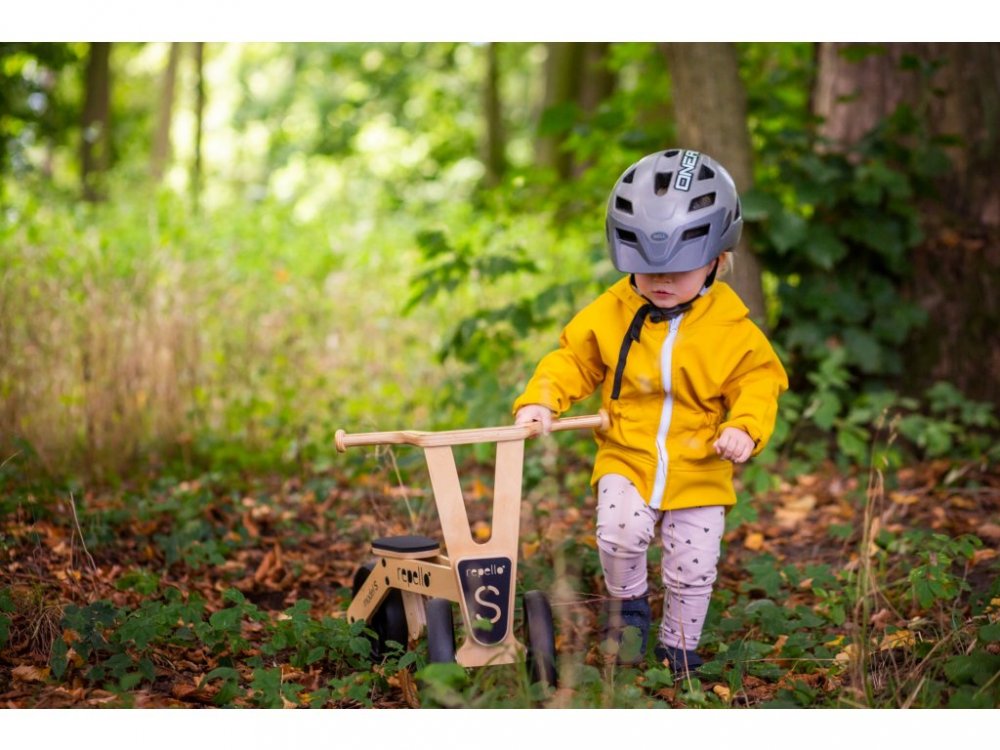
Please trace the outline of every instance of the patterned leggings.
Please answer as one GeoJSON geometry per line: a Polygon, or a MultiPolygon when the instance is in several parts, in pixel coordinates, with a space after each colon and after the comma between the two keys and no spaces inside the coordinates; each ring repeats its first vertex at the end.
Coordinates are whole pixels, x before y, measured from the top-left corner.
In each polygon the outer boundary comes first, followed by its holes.
{"type": "Polygon", "coordinates": [[[665,593],[663,617],[659,631],[659,643],[684,650],[694,650],[700,639],[716,574],[726,514],[722,505],[662,511],[652,509],[643,499],[633,484],[621,475],[607,474],[598,481],[597,544],[609,594],[614,598],[629,599],[643,596],[648,590],[647,551],[654,534],[655,525],[659,522],[663,551],[661,568],[665,593]]]}

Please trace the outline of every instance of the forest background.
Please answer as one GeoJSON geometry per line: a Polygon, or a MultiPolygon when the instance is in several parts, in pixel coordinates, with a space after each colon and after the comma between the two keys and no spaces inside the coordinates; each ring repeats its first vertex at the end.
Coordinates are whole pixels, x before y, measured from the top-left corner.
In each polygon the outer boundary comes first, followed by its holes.
{"type": "MultiPolygon", "coordinates": [[[[506,705],[507,678],[436,670],[418,649],[368,670],[360,633],[342,631],[351,572],[374,536],[434,529],[434,507],[416,453],[336,454],[333,431],[450,428],[510,423],[509,404],[570,315],[615,279],[602,239],[604,208],[612,181],[640,155],[674,145],[704,150],[729,167],[742,193],[747,224],[732,282],[771,337],[792,378],[774,439],[763,456],[740,472],[740,502],[726,523],[732,558],[728,590],[714,604],[708,646],[718,657],[706,680],[683,686],[658,666],[607,682],[583,647],[566,704],[996,706],[1000,695],[997,559],[1000,501],[996,471],[1000,358],[998,337],[1000,45],[924,43],[263,43],[0,43],[0,577],[1,692],[11,704],[506,705]]],[[[529,455],[525,488],[533,510],[522,534],[525,576],[546,587],[567,558],[579,612],[563,622],[564,647],[585,643],[596,586],[587,492],[589,440],[559,436],[529,455]]],[[[469,501],[487,500],[490,454],[468,450],[469,501]]],[[[514,692],[517,706],[543,700],[535,687],[514,692]]]]}

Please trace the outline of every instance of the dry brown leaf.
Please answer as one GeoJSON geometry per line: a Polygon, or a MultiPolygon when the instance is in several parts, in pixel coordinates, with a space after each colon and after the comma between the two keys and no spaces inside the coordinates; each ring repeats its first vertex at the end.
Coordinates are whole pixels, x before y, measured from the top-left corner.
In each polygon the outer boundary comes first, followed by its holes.
{"type": "Polygon", "coordinates": [[[892,612],[886,608],[883,608],[870,618],[870,623],[877,629],[884,630],[887,626],[894,618],[892,612]]]}
{"type": "Polygon", "coordinates": [[[527,560],[531,558],[536,554],[540,547],[540,541],[537,540],[532,542],[522,542],[521,551],[522,559],[527,560]]]}
{"type": "Polygon", "coordinates": [[[911,505],[919,501],[919,495],[909,493],[894,491],[889,492],[889,499],[894,503],[900,505],[911,505]]]}
{"type": "Polygon", "coordinates": [[[1000,553],[995,549],[982,549],[974,551],[973,555],[972,564],[976,565],[980,563],[997,557],[1000,553]]]}
{"type": "Polygon", "coordinates": [[[902,629],[891,633],[885,634],[879,646],[879,651],[889,650],[895,648],[904,648],[902,649],[912,648],[916,642],[916,637],[912,631],[906,629],[902,629]]]}
{"type": "Polygon", "coordinates": [[[1000,525],[992,523],[987,523],[978,527],[976,531],[977,535],[982,538],[985,537],[994,540],[1000,540],[1000,525]]]}
{"type": "Polygon", "coordinates": [[[786,529],[794,527],[803,522],[815,509],[817,502],[816,496],[811,494],[800,496],[788,496],[783,499],[783,505],[775,509],[775,519],[780,526],[786,529]]]}
{"type": "Polygon", "coordinates": [[[949,504],[957,508],[969,510],[974,510],[979,507],[976,502],[968,498],[956,495],[955,495],[948,498],[949,504]]]}
{"type": "Polygon", "coordinates": [[[403,697],[409,707],[415,709],[420,707],[419,695],[416,683],[413,676],[409,670],[404,670],[399,673],[399,683],[403,697]]]}
{"type": "Polygon", "coordinates": [[[29,665],[22,665],[13,668],[11,674],[15,679],[27,682],[46,682],[51,672],[49,668],[41,668],[29,665]]]}
{"type": "Polygon", "coordinates": [[[744,547],[752,551],[758,551],[762,549],[764,541],[764,537],[762,533],[758,532],[748,532],[744,540],[744,547]]]}

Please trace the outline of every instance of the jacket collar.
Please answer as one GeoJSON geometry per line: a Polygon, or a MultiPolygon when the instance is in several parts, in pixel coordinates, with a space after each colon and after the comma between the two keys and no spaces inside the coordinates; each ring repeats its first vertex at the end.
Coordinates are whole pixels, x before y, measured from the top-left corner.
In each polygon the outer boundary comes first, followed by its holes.
{"type": "MultiPolygon", "coordinates": [[[[724,282],[716,280],[705,294],[694,300],[691,309],[684,314],[684,320],[687,326],[694,324],[710,314],[718,321],[735,322],[747,316],[749,310],[732,288],[724,282]]],[[[648,301],[634,289],[630,282],[630,277],[626,275],[610,287],[609,291],[622,302],[632,317],[648,301]]]]}

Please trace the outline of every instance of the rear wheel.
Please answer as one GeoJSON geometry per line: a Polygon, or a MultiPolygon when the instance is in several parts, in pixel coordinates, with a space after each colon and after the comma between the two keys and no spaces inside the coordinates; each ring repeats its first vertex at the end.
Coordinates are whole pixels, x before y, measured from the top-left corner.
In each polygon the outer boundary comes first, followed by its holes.
{"type": "Polygon", "coordinates": [[[428,647],[429,661],[433,663],[450,663],[455,661],[455,635],[451,600],[441,598],[431,598],[426,604],[427,643],[428,647]]]}
{"type": "MultiPolygon", "coordinates": [[[[405,648],[408,642],[408,632],[405,611],[400,590],[392,588],[377,609],[368,624],[370,629],[375,632],[375,638],[370,640],[372,644],[371,659],[378,662],[387,654],[389,641],[400,643],[405,648]]],[[[357,596],[375,565],[373,562],[367,562],[357,569],[353,581],[353,595],[357,596]]]]}
{"type": "Polygon", "coordinates": [[[551,687],[555,687],[557,682],[555,651],[554,628],[551,608],[547,598],[542,591],[533,590],[525,593],[523,598],[524,614],[524,640],[527,646],[527,662],[532,682],[542,682],[551,687]]]}

